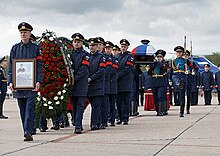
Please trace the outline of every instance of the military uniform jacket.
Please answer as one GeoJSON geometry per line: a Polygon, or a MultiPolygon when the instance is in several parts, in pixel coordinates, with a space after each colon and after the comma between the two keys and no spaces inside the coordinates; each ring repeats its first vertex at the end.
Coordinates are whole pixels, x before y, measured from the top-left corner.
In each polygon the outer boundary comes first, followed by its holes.
{"type": "Polygon", "coordinates": [[[190,84],[195,83],[195,78],[196,74],[198,71],[198,67],[193,60],[187,59],[187,69],[189,73],[187,75],[187,79],[188,83],[192,83],[190,84]],[[195,75],[192,75],[192,73],[194,70],[195,75]]]}
{"type": "Polygon", "coordinates": [[[3,92],[7,92],[7,84],[6,71],[1,65],[0,68],[0,94],[3,92]]]}
{"type": "Polygon", "coordinates": [[[141,88],[145,90],[146,91],[151,88],[151,80],[152,76],[147,73],[149,72],[146,71],[142,73],[141,78],[141,88]]]}
{"type": "Polygon", "coordinates": [[[201,76],[201,86],[205,87],[202,89],[205,91],[211,91],[212,90],[211,86],[214,86],[214,80],[213,73],[210,71],[206,72],[203,72],[201,76]]]}
{"type": "Polygon", "coordinates": [[[132,71],[133,63],[134,60],[131,54],[128,53],[130,52],[124,52],[123,54],[121,53],[118,58],[119,67],[118,68],[118,92],[132,92],[133,75],[132,71]]]}
{"type": "Polygon", "coordinates": [[[220,91],[220,71],[218,71],[217,73],[216,71],[215,78],[215,83],[218,87],[217,88],[218,91],[220,91]]]}
{"type": "MultiPolygon", "coordinates": [[[[36,82],[41,82],[42,80],[42,63],[41,58],[42,60],[40,53],[40,47],[37,45],[29,41],[27,44],[25,44],[22,42],[19,43],[14,45],[11,50],[10,55],[9,69],[8,78],[8,83],[12,83],[12,63],[14,59],[33,59],[33,58],[37,60],[36,63],[36,82]]],[[[37,96],[37,92],[36,91],[22,90],[18,90],[20,91],[15,91],[13,94],[15,98],[24,98],[35,97],[37,96]]]]}
{"type": "Polygon", "coordinates": [[[105,78],[104,76],[105,72],[104,72],[106,65],[105,57],[103,57],[103,55],[97,52],[95,54],[91,54],[89,60],[90,64],[89,69],[89,78],[91,78],[91,82],[89,84],[88,96],[100,96],[104,95],[104,84],[105,78]]]}
{"type": "Polygon", "coordinates": [[[104,93],[106,94],[110,94],[110,76],[112,68],[112,58],[107,54],[102,53],[106,60],[105,75],[105,82],[104,93]]]}
{"type": "Polygon", "coordinates": [[[167,70],[168,65],[164,62],[160,62],[156,61],[150,68],[148,72],[150,76],[151,75],[152,75],[151,82],[151,87],[164,87],[162,86],[166,87],[167,85],[167,81],[166,83],[167,78],[165,77],[167,70]]]}
{"type": "Polygon", "coordinates": [[[185,70],[186,66],[185,68],[186,60],[183,58],[177,58],[173,60],[172,61],[171,65],[173,72],[172,71],[172,76],[174,75],[178,75],[180,77],[185,81],[183,82],[187,84],[187,80],[185,72],[186,68],[185,70]]]}
{"type": "Polygon", "coordinates": [[[118,61],[116,57],[115,59],[112,55],[112,65],[110,75],[110,94],[117,94],[117,75],[118,65],[118,61]]]}
{"type": "Polygon", "coordinates": [[[74,71],[74,84],[72,92],[72,96],[87,96],[88,88],[88,84],[89,68],[88,70],[89,62],[89,53],[88,53],[81,47],[80,49],[74,50],[73,51],[71,55],[71,60],[73,63],[72,67],[74,71]]]}

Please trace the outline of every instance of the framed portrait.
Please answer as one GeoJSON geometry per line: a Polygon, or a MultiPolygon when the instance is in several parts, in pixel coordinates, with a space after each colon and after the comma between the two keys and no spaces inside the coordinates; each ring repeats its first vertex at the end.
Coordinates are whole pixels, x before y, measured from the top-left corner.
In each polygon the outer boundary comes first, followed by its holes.
{"type": "Polygon", "coordinates": [[[36,82],[36,59],[15,59],[13,60],[12,73],[12,79],[15,91],[16,90],[31,90],[35,88],[36,82]]]}

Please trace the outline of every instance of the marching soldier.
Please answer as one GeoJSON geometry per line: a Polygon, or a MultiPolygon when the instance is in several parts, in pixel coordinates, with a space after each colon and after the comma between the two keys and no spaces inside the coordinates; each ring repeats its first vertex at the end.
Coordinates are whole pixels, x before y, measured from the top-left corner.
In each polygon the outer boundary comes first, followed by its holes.
{"type": "Polygon", "coordinates": [[[126,39],[122,39],[120,42],[121,46],[121,53],[119,54],[118,61],[119,65],[118,70],[118,90],[117,103],[117,107],[119,118],[120,120],[116,123],[118,124],[122,124],[123,121],[123,125],[128,125],[129,119],[129,107],[131,100],[132,85],[133,81],[133,77],[132,68],[134,64],[133,62],[134,60],[132,56],[128,51],[128,48],[130,44],[126,39]]]}
{"type": "Polygon", "coordinates": [[[106,66],[104,71],[105,73],[105,78],[104,76],[105,81],[104,86],[104,96],[102,100],[100,114],[100,127],[101,129],[105,129],[107,126],[108,116],[109,100],[109,96],[108,96],[110,92],[110,77],[111,65],[112,61],[110,56],[106,54],[105,49],[105,40],[101,37],[97,37],[98,45],[98,52],[104,56],[106,60],[106,66]]]}
{"type": "Polygon", "coordinates": [[[169,64],[165,63],[164,58],[166,54],[167,53],[163,50],[158,50],[155,54],[157,59],[151,67],[148,72],[151,76],[152,74],[151,82],[152,92],[153,90],[154,101],[157,113],[157,116],[161,116],[169,114],[167,112],[166,104],[167,100],[166,95],[167,86],[166,79],[165,75],[166,75],[168,65],[169,64]]]}
{"type": "Polygon", "coordinates": [[[91,38],[87,41],[89,42],[89,47],[91,54],[90,53],[89,63],[90,61],[89,71],[88,86],[89,84],[88,93],[89,99],[92,107],[91,118],[91,130],[96,130],[100,129],[98,124],[99,124],[100,111],[100,107],[102,102],[102,99],[104,95],[104,80],[105,82],[104,75],[105,77],[104,72],[106,64],[105,58],[102,54],[98,53],[98,42],[96,38],[91,38]]]}
{"type": "Polygon", "coordinates": [[[185,101],[185,89],[187,84],[186,73],[185,75],[186,65],[186,61],[183,57],[184,49],[182,46],[178,46],[174,48],[174,51],[176,51],[176,55],[177,55],[176,59],[172,60],[172,65],[171,65],[173,70],[172,79],[174,87],[174,89],[178,91],[179,96],[180,108],[180,117],[184,117],[185,101]]]}
{"type": "Polygon", "coordinates": [[[4,115],[3,114],[3,105],[5,100],[7,89],[7,82],[6,73],[7,63],[7,59],[6,61],[4,56],[3,58],[0,58],[0,119],[8,119],[8,117],[4,115]]]}
{"type": "Polygon", "coordinates": [[[215,75],[215,82],[218,94],[218,105],[220,105],[220,64],[218,64],[218,71],[215,75]]]}
{"type": "Polygon", "coordinates": [[[211,92],[212,94],[212,90],[214,86],[214,80],[213,73],[208,69],[210,69],[210,65],[209,64],[205,64],[204,66],[205,70],[202,74],[201,77],[201,86],[203,89],[204,93],[205,105],[211,105],[212,96],[211,92]]]}
{"type": "Polygon", "coordinates": [[[105,49],[106,53],[109,57],[110,59],[106,63],[107,68],[110,69],[110,91],[108,97],[109,95],[109,118],[110,126],[115,126],[115,122],[116,108],[116,104],[117,86],[117,77],[118,61],[113,55],[112,53],[113,49],[114,46],[112,42],[108,41],[106,41],[105,44],[105,49]]]}
{"type": "Polygon", "coordinates": [[[89,71],[88,67],[90,63],[89,62],[89,53],[84,50],[83,47],[84,40],[84,36],[79,33],[76,33],[71,36],[71,37],[73,41],[72,41],[74,48],[71,55],[71,60],[73,64],[72,67],[74,71],[74,85],[72,90],[71,91],[72,93],[71,102],[74,108],[73,110],[74,112],[75,133],[77,134],[81,134],[83,130],[82,124],[84,109],[84,102],[86,95],[87,97],[88,85],[88,79],[89,71]]]}
{"type": "Polygon", "coordinates": [[[196,87],[193,85],[196,84],[195,77],[196,79],[196,75],[198,71],[198,67],[193,60],[189,58],[191,56],[190,51],[186,50],[185,54],[185,58],[187,62],[187,69],[186,73],[187,81],[187,85],[186,90],[187,88],[187,105],[186,110],[187,114],[190,114],[190,110],[192,95],[192,87],[196,87]]]}
{"type": "Polygon", "coordinates": [[[10,55],[9,73],[8,82],[15,98],[17,98],[20,111],[20,114],[23,126],[24,133],[24,137],[25,137],[24,141],[33,141],[32,132],[33,132],[34,124],[34,105],[35,97],[37,97],[37,92],[40,86],[40,83],[42,79],[42,64],[41,59],[40,50],[39,46],[35,44],[30,41],[31,32],[34,28],[29,24],[25,22],[23,22],[18,25],[18,29],[20,33],[21,41],[21,42],[14,45],[11,50],[10,55]],[[36,59],[36,82],[37,82],[34,90],[16,90],[14,89],[14,85],[12,81],[13,74],[12,69],[12,63],[14,59],[36,59]]]}

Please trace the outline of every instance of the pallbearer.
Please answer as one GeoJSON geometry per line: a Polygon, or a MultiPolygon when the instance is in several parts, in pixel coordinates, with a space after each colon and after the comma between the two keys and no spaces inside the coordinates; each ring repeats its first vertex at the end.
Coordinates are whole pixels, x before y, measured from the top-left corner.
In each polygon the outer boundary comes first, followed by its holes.
{"type": "Polygon", "coordinates": [[[106,62],[107,69],[110,71],[110,92],[108,96],[109,98],[109,116],[110,126],[115,126],[115,122],[116,108],[116,104],[117,86],[117,77],[118,61],[113,55],[113,48],[114,46],[112,42],[108,41],[106,41],[105,44],[105,51],[106,53],[109,57],[109,61],[106,62]]]}
{"type": "Polygon", "coordinates": [[[106,64],[104,56],[102,54],[98,53],[98,42],[96,38],[91,38],[88,40],[89,44],[90,54],[89,63],[90,61],[89,71],[88,86],[89,84],[88,94],[90,102],[92,107],[91,116],[91,130],[98,130],[99,128],[99,124],[98,126],[100,114],[100,108],[104,94],[104,80],[105,82],[104,75],[105,77],[104,72],[106,64]]]}
{"type": "Polygon", "coordinates": [[[185,75],[187,62],[183,57],[184,49],[182,46],[178,46],[174,48],[174,51],[176,51],[176,59],[172,60],[172,65],[171,65],[173,70],[172,79],[174,87],[174,91],[175,90],[177,91],[179,95],[179,99],[178,99],[180,103],[180,117],[184,117],[185,101],[185,91],[187,83],[186,74],[185,75]]]}
{"type": "Polygon", "coordinates": [[[132,56],[128,50],[128,48],[130,44],[127,39],[123,39],[120,41],[121,47],[121,52],[119,55],[118,61],[119,65],[118,70],[118,90],[117,103],[117,107],[119,118],[120,120],[116,123],[121,125],[122,121],[124,125],[128,125],[129,119],[129,107],[131,100],[132,85],[133,79],[132,68],[134,64],[134,60],[132,56]]]}
{"type": "Polygon", "coordinates": [[[83,115],[84,111],[84,102],[86,95],[87,97],[88,85],[88,81],[89,69],[88,71],[89,63],[89,53],[84,50],[83,47],[84,37],[83,35],[79,33],[76,33],[72,35],[72,41],[74,48],[71,55],[71,60],[73,64],[72,67],[74,71],[74,85],[72,91],[71,89],[72,95],[71,100],[74,110],[73,108],[74,113],[75,133],[77,134],[81,134],[83,129],[82,124],[83,115]]]}
{"type": "Polygon", "coordinates": [[[169,114],[167,112],[166,104],[167,100],[166,96],[167,88],[166,78],[165,76],[167,71],[168,65],[169,64],[164,61],[164,57],[166,54],[167,53],[163,50],[158,50],[155,54],[157,59],[151,67],[148,72],[151,76],[152,74],[151,83],[151,87],[153,92],[154,100],[155,105],[157,113],[157,116],[161,116],[169,114]]]}
{"type": "Polygon", "coordinates": [[[34,124],[34,105],[35,97],[37,97],[37,92],[40,86],[40,82],[42,81],[42,64],[40,52],[40,47],[30,41],[31,32],[34,28],[29,24],[25,22],[23,22],[18,25],[18,29],[20,33],[21,41],[21,42],[14,45],[11,50],[10,55],[8,83],[10,84],[10,88],[12,91],[15,98],[17,98],[20,111],[20,116],[22,121],[24,133],[24,137],[25,137],[24,141],[33,141],[32,132],[33,134],[34,124]],[[13,74],[12,67],[12,63],[14,59],[36,59],[36,82],[35,89],[33,90],[16,90],[14,89],[14,85],[12,81],[13,74]]]}
{"type": "Polygon", "coordinates": [[[204,65],[204,67],[205,71],[202,73],[201,78],[201,87],[203,88],[204,94],[205,105],[211,105],[212,95],[212,90],[214,86],[214,79],[213,74],[210,70],[210,66],[211,65],[208,64],[204,65]]]}

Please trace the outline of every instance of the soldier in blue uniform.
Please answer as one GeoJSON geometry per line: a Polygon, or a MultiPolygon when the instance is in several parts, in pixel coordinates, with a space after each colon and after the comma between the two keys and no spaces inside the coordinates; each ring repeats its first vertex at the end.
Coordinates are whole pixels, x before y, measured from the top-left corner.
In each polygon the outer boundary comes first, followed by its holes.
{"type": "Polygon", "coordinates": [[[128,52],[128,48],[130,44],[127,39],[123,39],[120,41],[121,47],[121,53],[119,54],[118,61],[119,65],[118,70],[118,90],[117,103],[117,107],[119,118],[120,120],[116,123],[118,124],[122,124],[123,121],[123,125],[128,125],[129,119],[129,108],[131,100],[131,96],[133,79],[133,75],[132,70],[134,63],[134,59],[130,53],[128,52]]]}
{"type": "Polygon", "coordinates": [[[3,114],[3,105],[5,100],[7,89],[7,83],[6,72],[7,64],[7,60],[5,60],[5,57],[1,57],[3,58],[0,58],[0,119],[8,119],[8,117],[4,115],[3,114]]]}
{"type": "Polygon", "coordinates": [[[193,82],[195,83],[192,83],[191,96],[191,106],[199,105],[198,104],[198,98],[199,94],[198,96],[199,91],[200,81],[200,72],[199,72],[195,73],[195,74],[193,78],[193,82]]]}
{"type": "Polygon", "coordinates": [[[186,61],[183,57],[184,49],[182,46],[178,46],[174,48],[174,51],[176,51],[177,58],[173,60],[172,61],[172,65],[171,65],[173,70],[172,79],[174,87],[174,89],[178,91],[179,96],[180,108],[180,117],[184,117],[185,101],[185,89],[187,85],[187,83],[186,74],[185,74],[187,62],[186,61]]]}
{"type": "Polygon", "coordinates": [[[156,107],[157,116],[161,116],[169,114],[167,112],[166,103],[167,99],[166,96],[166,90],[167,86],[166,81],[166,74],[168,66],[168,65],[164,60],[166,53],[164,50],[158,50],[155,54],[157,59],[154,63],[150,68],[148,72],[151,76],[152,74],[151,82],[151,86],[154,98],[155,107],[156,107]]]}
{"type": "Polygon", "coordinates": [[[25,137],[24,141],[33,141],[32,132],[33,132],[34,124],[34,105],[35,97],[37,97],[37,92],[40,86],[40,82],[42,81],[42,64],[40,52],[40,47],[30,41],[31,32],[34,28],[29,24],[25,22],[23,22],[18,25],[18,29],[20,33],[21,41],[21,42],[14,45],[11,50],[10,55],[8,83],[10,84],[10,88],[12,91],[15,98],[17,98],[20,111],[20,114],[23,126],[24,133],[24,137],[25,137]],[[36,86],[34,90],[15,90],[14,85],[12,81],[13,74],[12,69],[12,63],[14,59],[36,59],[36,86]]]}
{"type": "Polygon", "coordinates": [[[201,86],[203,89],[204,93],[205,105],[211,105],[212,95],[212,90],[214,86],[214,80],[213,73],[208,69],[210,69],[210,65],[209,64],[205,64],[204,66],[205,70],[202,74],[201,77],[201,86]]]}
{"type": "Polygon", "coordinates": [[[186,86],[187,94],[187,105],[186,110],[187,114],[190,114],[190,110],[192,95],[192,87],[195,87],[196,81],[195,82],[196,75],[198,71],[198,67],[195,63],[190,57],[191,56],[190,51],[186,50],[185,54],[185,58],[187,62],[187,69],[186,73],[187,81],[187,88],[186,86]]]}
{"type": "Polygon", "coordinates": [[[216,71],[215,78],[215,83],[218,94],[218,105],[220,105],[220,68],[220,64],[218,64],[218,70],[219,70],[217,73],[216,71]]]}
{"type": "Polygon", "coordinates": [[[89,84],[88,92],[88,96],[92,107],[91,116],[91,130],[98,130],[99,128],[99,126],[100,108],[104,94],[104,80],[105,82],[104,75],[105,77],[104,72],[106,64],[105,58],[102,54],[98,53],[98,42],[96,38],[91,38],[87,41],[89,42],[89,47],[91,54],[90,53],[89,63],[90,61],[89,71],[88,86],[89,84]]]}
{"type": "Polygon", "coordinates": [[[88,91],[88,82],[89,68],[88,70],[89,62],[89,53],[87,52],[83,49],[84,37],[80,33],[76,33],[71,36],[73,41],[72,40],[74,48],[71,55],[72,67],[74,71],[74,85],[71,91],[72,93],[71,101],[74,108],[73,110],[74,112],[75,133],[77,134],[81,134],[83,129],[82,124],[84,109],[84,101],[88,91]]]}
{"type": "Polygon", "coordinates": [[[100,129],[105,129],[107,126],[109,105],[109,101],[110,85],[110,74],[112,61],[110,56],[105,52],[105,40],[101,37],[97,37],[98,45],[98,52],[104,56],[106,60],[106,66],[104,71],[105,73],[105,78],[104,76],[105,81],[104,86],[104,94],[101,105],[100,112],[100,122],[102,123],[99,123],[100,129]]]}
{"type": "Polygon", "coordinates": [[[108,41],[106,41],[105,44],[105,51],[108,56],[108,61],[106,61],[106,68],[108,69],[110,76],[110,91],[108,95],[109,101],[109,118],[110,126],[115,126],[115,124],[116,104],[117,86],[117,78],[118,60],[112,55],[114,44],[112,42],[108,41]]]}

